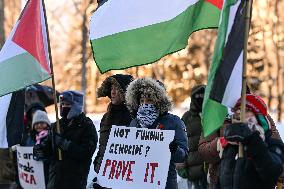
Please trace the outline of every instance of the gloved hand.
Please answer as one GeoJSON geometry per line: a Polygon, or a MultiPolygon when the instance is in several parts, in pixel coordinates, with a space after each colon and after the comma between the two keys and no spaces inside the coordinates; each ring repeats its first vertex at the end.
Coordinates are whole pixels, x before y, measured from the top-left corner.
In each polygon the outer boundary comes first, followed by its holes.
{"type": "Polygon", "coordinates": [[[178,145],[176,141],[176,139],[175,139],[169,144],[169,148],[171,153],[175,153],[177,151],[178,145]]]}
{"type": "Polygon", "coordinates": [[[93,183],[93,188],[96,189],[103,189],[105,188],[96,183],[93,183]]]}
{"type": "Polygon", "coordinates": [[[69,141],[58,134],[55,134],[55,144],[62,150],[67,151],[69,146],[71,142],[72,141],[69,141]]]}
{"type": "Polygon", "coordinates": [[[255,133],[256,132],[251,131],[251,130],[246,123],[235,123],[228,125],[225,127],[224,134],[225,139],[230,142],[243,142],[255,133]]]}
{"type": "Polygon", "coordinates": [[[35,160],[39,161],[40,160],[41,160],[45,158],[45,155],[43,147],[41,144],[37,144],[39,145],[35,145],[33,148],[33,154],[35,158],[35,160]]]}
{"type": "Polygon", "coordinates": [[[96,177],[91,181],[95,182],[93,184],[93,189],[104,189],[104,187],[100,186],[97,182],[96,184],[97,180],[97,177],[96,177]]]}

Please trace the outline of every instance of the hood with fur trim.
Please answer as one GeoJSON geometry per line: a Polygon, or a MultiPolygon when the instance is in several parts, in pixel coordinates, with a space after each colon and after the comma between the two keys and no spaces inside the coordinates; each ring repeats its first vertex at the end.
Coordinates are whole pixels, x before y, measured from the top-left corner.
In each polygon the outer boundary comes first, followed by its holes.
{"type": "Polygon", "coordinates": [[[114,85],[118,86],[122,94],[125,94],[126,89],[130,82],[133,81],[133,77],[131,75],[117,74],[115,75],[113,75],[105,79],[101,85],[98,89],[97,92],[97,96],[98,98],[102,97],[106,97],[107,95],[110,99],[111,97],[111,86],[114,85]]]}
{"type": "Polygon", "coordinates": [[[149,78],[139,78],[130,83],[128,87],[127,86],[126,94],[125,99],[126,97],[126,103],[128,108],[131,113],[136,113],[139,107],[139,103],[141,95],[143,94],[147,96],[152,100],[160,115],[161,115],[171,110],[172,106],[172,103],[169,96],[168,96],[166,91],[164,87],[157,81],[153,79],[149,78]]]}

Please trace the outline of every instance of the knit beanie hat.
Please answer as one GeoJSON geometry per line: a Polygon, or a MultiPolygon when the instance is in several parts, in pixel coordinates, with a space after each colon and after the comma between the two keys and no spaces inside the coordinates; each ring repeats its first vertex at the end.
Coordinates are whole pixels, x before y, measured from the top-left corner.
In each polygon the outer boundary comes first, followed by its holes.
{"type": "Polygon", "coordinates": [[[46,112],[45,111],[37,110],[34,115],[33,118],[32,122],[32,126],[34,129],[34,125],[37,123],[41,123],[40,122],[46,123],[49,127],[51,124],[46,112]]]}
{"type": "MultiPolygon", "coordinates": [[[[258,96],[254,94],[246,94],[246,109],[252,111],[255,115],[259,123],[263,128],[265,132],[271,129],[267,116],[268,115],[267,110],[267,106],[263,100],[258,96]]],[[[233,109],[235,111],[238,109],[240,109],[241,103],[241,99],[239,99],[233,109]]]]}

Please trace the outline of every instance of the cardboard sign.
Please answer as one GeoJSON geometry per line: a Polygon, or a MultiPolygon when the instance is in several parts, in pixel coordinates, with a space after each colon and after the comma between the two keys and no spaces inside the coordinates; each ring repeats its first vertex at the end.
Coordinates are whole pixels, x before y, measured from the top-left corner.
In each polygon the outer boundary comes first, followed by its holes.
{"type": "Polygon", "coordinates": [[[33,147],[27,147],[17,146],[17,155],[18,169],[19,179],[21,186],[25,189],[45,189],[45,182],[44,177],[43,162],[39,161],[35,161],[33,157],[33,147]]]}
{"type": "Polygon", "coordinates": [[[175,132],[171,130],[166,130],[133,128],[120,126],[113,126],[110,134],[103,161],[101,165],[99,174],[98,175],[98,183],[102,186],[114,189],[165,189],[169,166],[171,155],[169,149],[169,143],[173,141],[175,132]]]}

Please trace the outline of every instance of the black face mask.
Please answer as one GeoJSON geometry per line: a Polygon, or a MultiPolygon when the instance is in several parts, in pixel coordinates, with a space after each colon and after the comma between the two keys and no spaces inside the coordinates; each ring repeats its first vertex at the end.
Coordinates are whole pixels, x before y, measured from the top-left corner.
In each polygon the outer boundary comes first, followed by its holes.
{"type": "Polygon", "coordinates": [[[61,117],[66,118],[67,118],[68,113],[69,114],[71,107],[61,107],[61,113],[60,111],[61,117]]]}

